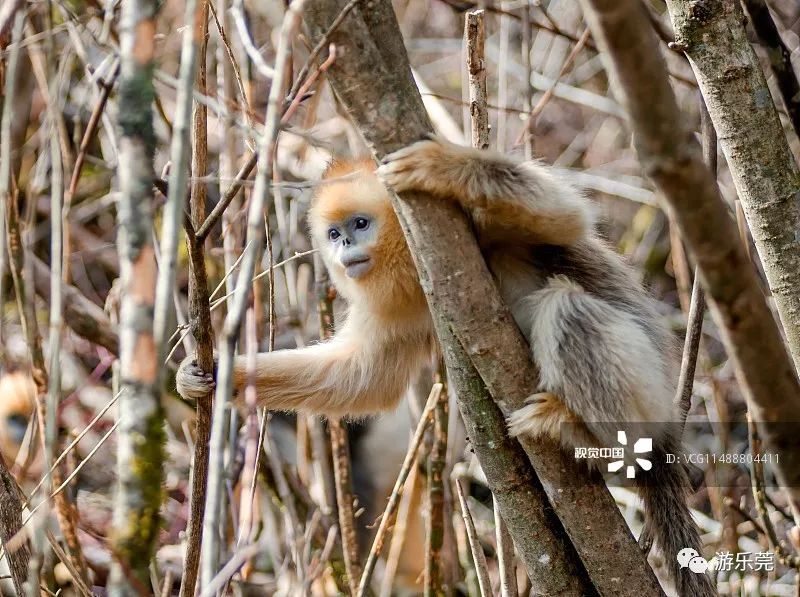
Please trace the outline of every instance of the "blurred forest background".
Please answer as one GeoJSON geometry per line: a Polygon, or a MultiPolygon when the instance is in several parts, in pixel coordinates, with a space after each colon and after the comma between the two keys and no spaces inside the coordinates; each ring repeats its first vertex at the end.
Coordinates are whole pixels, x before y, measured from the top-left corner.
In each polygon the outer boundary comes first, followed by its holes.
{"type": "MultiPolygon", "coordinates": [[[[102,595],[116,582],[127,587],[111,594],[192,595],[200,545],[186,526],[206,491],[193,492],[191,468],[199,437],[208,438],[210,405],[187,404],[175,392],[174,373],[181,360],[222,333],[246,241],[247,214],[257,169],[254,152],[264,129],[270,91],[280,73],[284,100],[264,215],[266,250],[257,256],[250,308],[241,328],[240,352],[257,342],[258,350],[300,347],[321,339],[320,311],[333,298],[307,239],[305,215],[315,183],[331,158],[369,155],[369,150],[326,80],[326,71],[337,59],[335,49],[308,58],[314,46],[301,23],[288,28],[291,57],[286,69],[275,65],[286,9],[284,2],[237,0],[150,3],[143,0],[5,0],[0,9],[0,81],[3,91],[0,137],[0,197],[4,222],[0,255],[0,477],[1,591],[13,596],[26,578],[38,581],[26,594],[102,595]],[[118,224],[124,217],[158,254],[163,243],[177,243],[177,264],[152,348],[163,361],[155,375],[166,391],[157,393],[167,425],[147,438],[165,446],[164,471],[142,471],[125,443],[131,478],[155,485],[155,499],[143,485],[137,501],[160,500],[160,514],[135,520],[134,539],[122,543],[113,518],[117,477],[120,332],[136,330],[136,322],[124,321],[122,269],[139,282],[141,297],[156,291],[131,254],[118,243],[118,224]],[[154,182],[126,204],[121,198],[121,174],[136,175],[124,138],[141,125],[119,97],[125,52],[152,54],[154,182]],[[123,23],[126,2],[154,25],[152,46],[126,45],[123,23]],[[190,324],[203,314],[195,285],[199,262],[206,270],[212,337],[191,333],[190,324]],[[167,196],[191,194],[190,218],[203,237],[186,244],[181,219],[167,196]],[[187,62],[186,27],[193,28],[196,68],[187,62]],[[191,166],[191,175],[172,188],[180,165],[191,166]],[[193,561],[185,556],[187,542],[194,545],[193,561]]],[[[395,413],[342,425],[304,416],[229,411],[217,464],[216,556],[200,564],[218,566],[203,583],[203,595],[334,594],[355,590],[389,497],[397,515],[371,575],[375,595],[437,593],[526,595],[531,587],[503,528],[453,402],[433,431],[425,404],[436,375],[432,370],[395,413]],[[406,477],[403,492],[392,491],[401,467],[406,477]]],[[[482,7],[491,149],[540,159],[570,173],[598,206],[603,234],[640,272],[681,345],[691,304],[693,269],[676,228],[636,158],[622,107],[613,97],[600,55],[577,2],[566,0],[518,0],[472,3],[467,0],[395,0],[394,5],[418,88],[437,132],[455,143],[470,144],[470,100],[464,36],[466,11],[482,7]]],[[[723,595],[797,595],[799,558],[783,536],[793,524],[780,491],[768,488],[755,503],[747,464],[699,463],[696,474],[700,488],[691,500],[709,557],[718,552],[773,552],[775,569],[718,571],[718,588],[723,595]]],[[[712,421],[705,435],[695,439],[711,453],[749,452],[748,435],[732,433],[726,421],[744,422],[746,406],[715,323],[705,318],[688,421],[712,421]]],[[[666,7],[660,0],[645,0],[686,125],[699,133],[702,101],[692,69],[675,41],[666,7]]],[[[791,112],[783,102],[774,49],[748,22],[746,32],[761,61],[793,154],[800,155],[791,112]]],[[[798,61],[800,5],[792,0],[769,0],[769,12],[790,58],[798,61]]],[[[742,241],[752,247],[726,159],[719,153],[718,181],[721,194],[738,219],[742,241]]],[[[618,486],[611,492],[635,534],[642,520],[635,492],[618,486]]],[[[155,407],[145,401],[130,407],[147,423],[155,407]]],[[[649,556],[660,578],[662,555],[649,556]]],[[[336,298],[333,320],[343,312],[336,298]]]]}

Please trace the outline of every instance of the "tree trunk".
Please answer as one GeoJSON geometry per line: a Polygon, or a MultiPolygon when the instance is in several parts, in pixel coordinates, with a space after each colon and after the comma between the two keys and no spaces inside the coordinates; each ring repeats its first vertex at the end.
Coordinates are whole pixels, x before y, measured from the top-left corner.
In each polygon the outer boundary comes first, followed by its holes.
{"type": "Polygon", "coordinates": [[[748,40],[744,24],[745,18],[738,0],[667,0],[678,46],[689,58],[728,164],[785,331],[796,369],[800,369],[800,210],[800,176],[756,54],[748,40]]]}
{"type": "Polygon", "coordinates": [[[152,188],[155,139],[152,120],[153,86],[152,81],[157,2],[153,0],[124,0],[122,6],[121,40],[121,66],[118,116],[120,132],[118,226],[121,282],[120,345],[120,384],[117,475],[118,485],[114,516],[113,561],[111,576],[111,595],[138,595],[150,587],[149,566],[152,559],[160,527],[159,511],[163,496],[164,424],[158,382],[160,369],[153,329],[157,267],[152,239],[152,188]]]}
{"type": "MultiPolygon", "coordinates": [[[[710,302],[711,312],[721,331],[725,346],[734,362],[738,378],[754,417],[758,422],[768,451],[779,456],[776,472],[791,501],[796,520],[800,501],[800,436],[788,422],[800,422],[800,385],[776,323],[763,295],[754,269],[739,238],[735,222],[718,192],[716,181],[704,163],[700,148],[679,110],[667,78],[666,68],[646,12],[639,0],[582,0],[586,16],[605,62],[614,91],[627,110],[638,157],[644,170],[668,201],[682,235],[697,265],[710,302]]],[[[720,139],[733,133],[728,129],[720,139]]]]}

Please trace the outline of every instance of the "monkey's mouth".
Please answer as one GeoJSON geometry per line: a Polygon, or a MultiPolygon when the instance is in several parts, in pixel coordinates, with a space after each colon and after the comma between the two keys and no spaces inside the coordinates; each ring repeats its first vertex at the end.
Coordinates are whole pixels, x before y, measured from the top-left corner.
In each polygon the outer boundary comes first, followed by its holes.
{"type": "Polygon", "coordinates": [[[358,278],[364,276],[371,268],[371,258],[367,256],[344,261],[341,263],[345,268],[345,274],[351,278],[358,278]]]}

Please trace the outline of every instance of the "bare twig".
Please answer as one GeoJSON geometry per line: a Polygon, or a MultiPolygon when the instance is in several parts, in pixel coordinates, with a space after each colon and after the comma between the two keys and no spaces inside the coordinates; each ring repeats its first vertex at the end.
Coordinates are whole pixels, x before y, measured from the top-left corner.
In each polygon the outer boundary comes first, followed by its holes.
{"type": "Polygon", "coordinates": [[[350,0],[347,4],[343,6],[341,10],[331,23],[328,29],[318,40],[308,57],[305,63],[298,73],[293,86],[288,96],[289,100],[292,101],[300,95],[299,90],[304,83],[312,65],[320,54],[330,42],[329,41],[331,37],[336,31],[347,16],[352,10],[361,0],[350,0]]]}
{"type": "Polygon", "coordinates": [[[384,543],[388,529],[392,523],[404,489],[405,483],[414,464],[418,451],[426,430],[431,421],[433,413],[443,388],[442,384],[434,384],[431,390],[420,418],[386,507],[382,516],[380,524],[365,564],[364,571],[359,583],[357,596],[361,597],[367,593],[373,572],[384,543]]]}
{"type": "Polygon", "coordinates": [[[346,572],[350,589],[352,596],[357,593],[359,580],[362,574],[362,567],[360,562],[357,537],[355,526],[354,499],[352,488],[352,470],[347,429],[341,419],[329,419],[329,425],[334,476],[337,500],[337,508],[342,541],[342,547],[346,572]]]}
{"type": "Polygon", "coordinates": [[[489,577],[486,559],[476,531],[464,492],[459,479],[455,479],[454,482],[457,492],[458,497],[470,547],[477,574],[480,589],[482,597],[492,597],[492,592],[491,583],[489,577]]]}
{"type": "MultiPolygon", "coordinates": [[[[163,311],[157,310],[156,328],[159,350],[159,363],[164,362],[167,343],[163,336],[168,328],[168,306],[171,302],[175,277],[179,219],[185,217],[183,208],[187,191],[189,174],[196,176],[205,175],[205,166],[196,172],[198,158],[202,165],[206,161],[205,124],[205,107],[198,106],[194,119],[192,113],[192,99],[196,81],[200,92],[204,93],[206,33],[207,29],[207,0],[188,0],[185,6],[184,19],[186,25],[183,34],[177,105],[173,123],[170,180],[162,234],[162,252],[158,296],[163,311]],[[195,133],[192,144],[190,133],[191,128],[195,133]],[[190,171],[190,150],[192,166],[190,171]]],[[[200,556],[205,485],[207,476],[211,405],[209,396],[198,401],[193,460],[191,472],[186,550],[180,593],[184,597],[194,595],[200,556]]],[[[190,260],[189,317],[197,347],[198,365],[208,371],[213,370],[213,341],[208,302],[208,293],[202,243],[191,232],[186,236],[190,260]]],[[[191,186],[191,210],[192,228],[203,222],[205,207],[205,187],[200,183],[191,186]]]]}
{"type": "Polygon", "coordinates": [[[100,96],[91,114],[86,128],[82,137],[78,152],[76,156],[67,192],[67,197],[69,202],[74,197],[80,177],[89,145],[93,138],[96,132],[110,94],[119,75],[120,70],[119,65],[117,65],[108,81],[104,81],[100,82],[100,96]]]}
{"type": "Polygon", "coordinates": [[[426,595],[436,596],[449,594],[451,590],[442,562],[442,551],[445,539],[446,507],[446,500],[444,480],[447,456],[449,404],[447,388],[443,386],[434,408],[432,429],[433,440],[429,454],[427,487],[428,499],[428,514],[426,522],[426,536],[424,589],[426,595]]]}
{"type": "Polygon", "coordinates": [[[251,153],[243,166],[241,167],[234,180],[211,212],[197,229],[195,235],[200,242],[205,239],[242,188],[246,179],[247,179],[255,167],[258,161],[258,153],[251,153]]]}
{"type": "Polygon", "coordinates": [[[242,0],[234,0],[231,10],[231,14],[238,31],[240,40],[253,64],[260,75],[267,79],[275,79],[276,74],[275,69],[266,64],[259,50],[255,45],[248,30],[247,21],[244,14],[244,4],[242,0]]]}
{"type": "Polygon", "coordinates": [[[702,335],[703,316],[705,311],[705,298],[698,273],[696,270],[692,290],[682,357],[675,401],[679,408],[682,423],[685,423],[691,404],[694,379],[698,356],[700,342],[702,335]]]}
{"type": "Polygon", "coordinates": [[[391,542],[386,559],[386,564],[381,581],[380,597],[389,597],[393,594],[394,582],[395,577],[405,545],[406,534],[410,525],[416,522],[412,515],[419,503],[421,490],[419,481],[418,467],[412,467],[403,492],[392,534],[391,542]]]}
{"type": "Polygon", "coordinates": [[[532,107],[522,131],[514,144],[518,145],[522,142],[525,135],[532,135],[535,124],[537,119],[555,93],[560,80],[571,66],[577,56],[586,44],[590,36],[590,30],[586,28],[563,63],[551,86],[549,87],[538,101],[536,105],[532,107]]]}
{"type": "Polygon", "coordinates": [[[501,597],[517,597],[518,593],[513,542],[504,521],[497,501],[493,500],[493,510],[495,525],[495,530],[501,597]]]}
{"type": "Polygon", "coordinates": [[[489,128],[488,121],[486,75],[484,50],[485,34],[484,10],[476,10],[467,13],[464,32],[466,48],[467,66],[469,78],[469,88],[472,146],[481,149],[486,149],[489,145],[489,128]]]}
{"type": "MultiPolygon", "coordinates": [[[[705,312],[705,296],[697,270],[695,270],[691,296],[687,318],[687,325],[682,358],[675,400],[681,414],[681,422],[685,423],[691,405],[692,393],[702,331],[703,320],[705,312]]],[[[716,177],[717,167],[717,140],[716,133],[702,97],[700,101],[701,117],[701,142],[704,160],[712,174],[716,177]]]]}

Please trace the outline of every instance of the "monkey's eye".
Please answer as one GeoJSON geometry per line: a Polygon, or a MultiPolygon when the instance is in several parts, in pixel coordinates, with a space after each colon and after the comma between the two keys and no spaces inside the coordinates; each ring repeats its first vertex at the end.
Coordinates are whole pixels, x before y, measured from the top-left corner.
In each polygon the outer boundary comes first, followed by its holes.
{"type": "Polygon", "coordinates": [[[338,230],[334,229],[336,228],[330,228],[328,232],[328,236],[331,241],[336,241],[341,235],[338,230]]]}
{"type": "Polygon", "coordinates": [[[369,224],[369,220],[365,218],[361,217],[360,217],[355,220],[355,228],[358,230],[364,230],[368,228],[369,224]]]}

